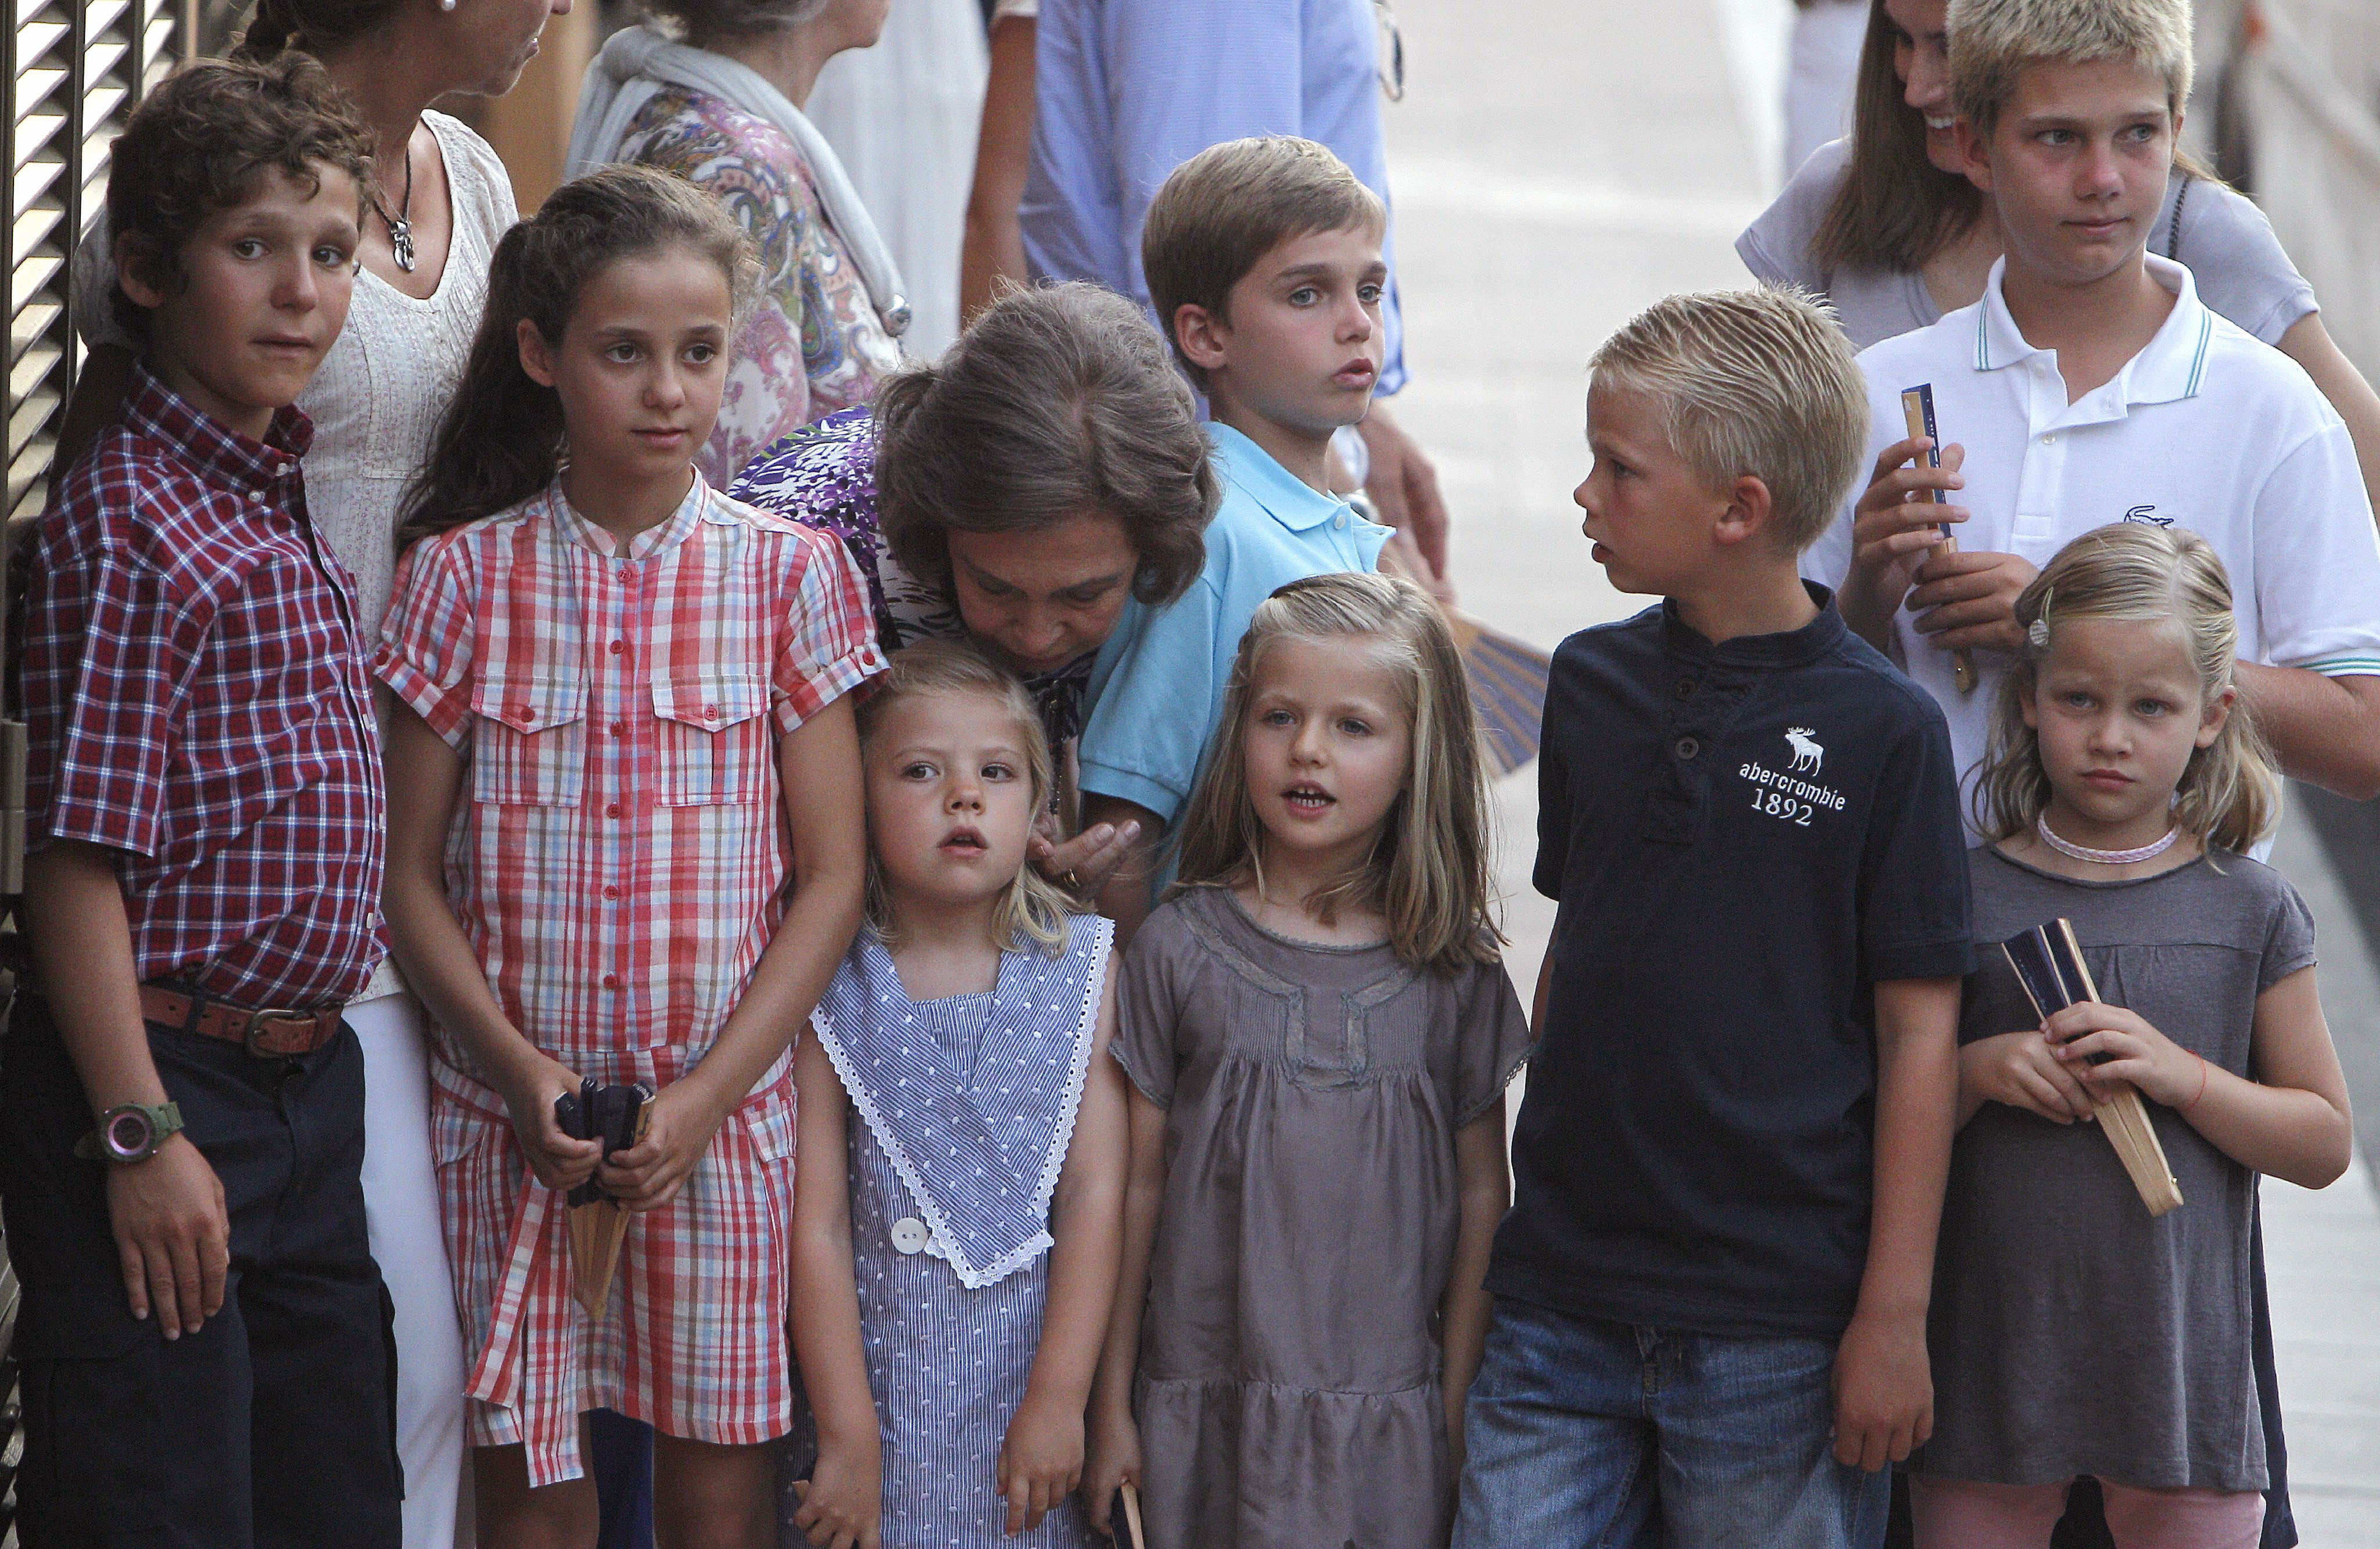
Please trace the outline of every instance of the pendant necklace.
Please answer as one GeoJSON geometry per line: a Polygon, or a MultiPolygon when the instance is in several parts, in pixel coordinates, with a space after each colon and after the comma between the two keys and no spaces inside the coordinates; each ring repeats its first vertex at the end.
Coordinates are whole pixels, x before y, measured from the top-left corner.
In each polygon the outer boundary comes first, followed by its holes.
{"type": "Polygon", "coordinates": [[[381,199],[376,182],[370,201],[373,209],[389,229],[394,260],[400,271],[410,274],[417,268],[417,259],[409,220],[409,206],[413,179],[409,141],[405,152],[406,182],[398,213],[390,215],[381,199]]]}
{"type": "Polygon", "coordinates": [[[2036,817],[2036,831],[2041,839],[2054,850],[2070,858],[2087,862],[2108,865],[2131,864],[2154,859],[2170,848],[2180,836],[2179,826],[2169,828],[2162,837],[2151,844],[2131,849],[2119,850],[2098,849],[2074,844],[2060,837],[2048,825],[2044,812],[2036,817]]]}

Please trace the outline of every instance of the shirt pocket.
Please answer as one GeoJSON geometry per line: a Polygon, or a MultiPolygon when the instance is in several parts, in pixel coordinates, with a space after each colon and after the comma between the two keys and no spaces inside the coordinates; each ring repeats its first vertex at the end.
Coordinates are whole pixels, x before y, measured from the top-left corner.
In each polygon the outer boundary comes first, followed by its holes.
{"type": "Polygon", "coordinates": [[[764,802],[770,798],[769,762],[775,754],[770,729],[767,685],[761,678],[730,674],[704,673],[653,677],[652,688],[658,731],[656,793],[661,806],[681,806],[764,802]]]}
{"type": "Polygon", "coordinates": [[[471,708],[475,716],[473,799],[478,802],[575,807],[583,801],[586,777],[586,712],[588,687],[583,673],[480,680],[472,689],[471,708]]]}

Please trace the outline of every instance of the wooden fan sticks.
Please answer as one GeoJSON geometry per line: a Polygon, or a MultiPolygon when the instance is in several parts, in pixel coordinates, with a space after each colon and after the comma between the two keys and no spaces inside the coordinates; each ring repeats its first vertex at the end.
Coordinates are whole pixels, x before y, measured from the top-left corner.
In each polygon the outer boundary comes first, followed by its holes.
{"type": "MultiPolygon", "coordinates": [[[[2003,942],[2002,949],[2042,1021],[2070,1005],[2099,1000],[2070,921],[2061,918],[2003,942]]],[[[2139,1091],[2119,1081],[2108,1101],[2097,1109],[2097,1117],[2151,1215],[2159,1217],[2184,1203],[2139,1091]]]]}

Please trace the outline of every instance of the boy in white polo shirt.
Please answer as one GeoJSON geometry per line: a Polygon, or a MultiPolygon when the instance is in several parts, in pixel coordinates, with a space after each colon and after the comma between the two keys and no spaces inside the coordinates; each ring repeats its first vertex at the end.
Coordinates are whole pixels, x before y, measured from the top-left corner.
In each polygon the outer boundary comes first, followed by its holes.
{"type": "Polygon", "coordinates": [[[2362,799],[2380,792],[2380,550],[2349,432],[2300,367],[2205,309],[2183,266],[2146,253],[2192,78],[2189,0],[1954,0],[1949,15],[1951,86],[1967,173],[1994,204],[2007,246],[1980,302],[1864,352],[1876,474],[1869,489],[1804,559],[1805,574],[1837,587],[1846,621],[1891,655],[1945,707],[1962,777],[1983,755],[1989,705],[2017,640],[2010,604],[2041,564],[2075,535],[2119,518],[2189,528],[2216,546],[2230,574],[2240,628],[2239,683],[2289,772],[2362,799]],[[1900,392],[1930,382],[1946,445],[1941,470],[1922,467],[1925,442],[1904,438],[1900,392]],[[1953,652],[1969,655],[1981,680],[1967,693],[1956,687],[1953,652]],[[1953,524],[1958,553],[1936,553],[1944,521],[1953,524]],[[1959,506],[1931,505],[1935,491],[1964,490],[1959,506]]]}

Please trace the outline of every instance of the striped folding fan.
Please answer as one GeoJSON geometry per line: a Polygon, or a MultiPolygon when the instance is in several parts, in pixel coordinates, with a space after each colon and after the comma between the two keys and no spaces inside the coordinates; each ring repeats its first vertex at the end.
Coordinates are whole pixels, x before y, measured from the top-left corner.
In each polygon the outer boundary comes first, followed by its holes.
{"type": "MultiPolygon", "coordinates": [[[[1441,606],[1464,667],[1481,732],[1483,756],[1490,778],[1500,778],[1525,767],[1538,753],[1551,655],[1515,636],[1497,629],[1442,602],[1441,606]]],[[[1380,571],[1423,583],[1393,542],[1382,550],[1378,562],[1380,571]]]]}

